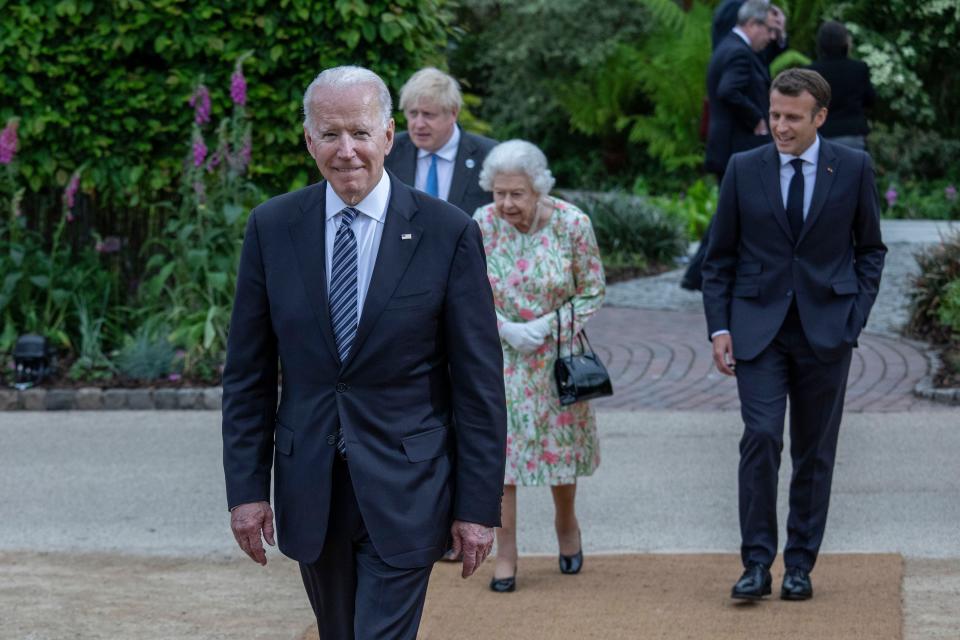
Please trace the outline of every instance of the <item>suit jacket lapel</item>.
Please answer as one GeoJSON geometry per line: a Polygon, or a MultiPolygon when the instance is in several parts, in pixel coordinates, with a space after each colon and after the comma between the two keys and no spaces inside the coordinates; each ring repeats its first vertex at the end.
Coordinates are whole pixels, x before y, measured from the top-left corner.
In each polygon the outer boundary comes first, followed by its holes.
{"type": "Polygon", "coordinates": [[[290,221],[289,229],[292,243],[300,268],[300,272],[307,298],[317,320],[322,334],[329,350],[334,358],[339,359],[331,325],[327,300],[325,264],[325,198],[326,182],[322,181],[307,190],[305,197],[301,199],[299,212],[290,221]]]}
{"type": "Polygon", "coordinates": [[[395,176],[406,184],[413,186],[415,182],[417,163],[417,149],[408,136],[398,141],[397,148],[392,152],[400,154],[398,160],[395,164],[390,164],[394,169],[395,176]]]}
{"type": "Polygon", "coordinates": [[[787,237],[795,242],[785,211],[781,192],[779,155],[774,144],[770,144],[762,157],[762,165],[760,174],[762,186],[771,208],[777,221],[787,237]]]}
{"type": "Polygon", "coordinates": [[[376,323],[404,274],[409,263],[419,243],[423,229],[411,221],[417,210],[410,188],[401,183],[397,178],[391,176],[391,195],[374,269],[361,314],[357,333],[346,360],[341,369],[346,369],[353,360],[376,323]]]}
{"type": "MultiPolygon", "coordinates": [[[[470,176],[473,172],[466,167],[467,160],[473,157],[476,152],[476,146],[466,132],[461,131],[461,135],[456,156],[454,162],[453,172],[447,202],[461,202],[467,187],[468,181],[470,176]]],[[[472,216],[473,212],[465,212],[472,216]]]]}
{"type": "Polygon", "coordinates": [[[821,138],[816,177],[811,203],[798,242],[802,241],[820,214],[826,201],[838,170],[838,159],[830,143],[821,138]]]}

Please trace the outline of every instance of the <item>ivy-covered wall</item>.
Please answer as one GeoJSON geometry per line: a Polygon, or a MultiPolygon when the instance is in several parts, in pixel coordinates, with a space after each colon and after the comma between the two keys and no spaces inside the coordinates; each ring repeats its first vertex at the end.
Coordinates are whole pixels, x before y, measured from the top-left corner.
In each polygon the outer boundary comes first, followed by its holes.
{"type": "Polygon", "coordinates": [[[308,183],[315,174],[302,143],[300,104],[304,88],[322,68],[351,62],[373,68],[396,90],[422,63],[442,61],[449,20],[438,0],[0,0],[0,127],[12,117],[19,118],[18,176],[28,190],[27,202],[60,210],[59,198],[29,196],[44,191],[59,193],[75,170],[82,168],[80,189],[102,220],[118,220],[173,196],[188,145],[194,111],[187,102],[199,80],[210,88],[215,121],[230,112],[230,74],[237,59],[249,50],[243,69],[248,85],[247,108],[253,127],[252,179],[271,193],[308,183]]]}

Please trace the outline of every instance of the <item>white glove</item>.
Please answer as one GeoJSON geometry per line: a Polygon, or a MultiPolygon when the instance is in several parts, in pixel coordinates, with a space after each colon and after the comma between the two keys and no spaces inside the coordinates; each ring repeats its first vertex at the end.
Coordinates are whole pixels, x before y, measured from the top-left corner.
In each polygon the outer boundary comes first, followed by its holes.
{"type": "Polygon", "coordinates": [[[503,340],[522,354],[530,354],[537,350],[544,342],[551,329],[551,319],[549,315],[530,322],[521,323],[505,322],[500,326],[500,334],[503,340]]]}

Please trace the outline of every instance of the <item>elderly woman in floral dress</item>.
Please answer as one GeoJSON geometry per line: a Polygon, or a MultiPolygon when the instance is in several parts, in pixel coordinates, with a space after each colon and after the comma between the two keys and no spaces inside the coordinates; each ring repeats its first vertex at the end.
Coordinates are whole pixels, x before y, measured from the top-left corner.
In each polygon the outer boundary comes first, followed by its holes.
{"type": "Polygon", "coordinates": [[[575,510],[576,479],[593,473],[600,461],[595,415],[587,401],[564,407],[559,402],[552,370],[557,351],[557,309],[564,329],[563,350],[568,349],[572,306],[576,333],[601,306],[605,291],[604,274],[590,219],[575,206],[549,195],[554,182],[543,153],[531,143],[512,139],[493,148],[483,163],[480,185],[493,193],[494,203],[478,209],[474,214],[483,234],[490,283],[494,294],[504,358],[508,416],[507,458],[501,527],[497,533],[497,555],[491,589],[502,593],[515,590],[517,565],[516,520],[516,486],[551,486],[562,573],[577,574],[583,563],[580,529],[575,510]]]}

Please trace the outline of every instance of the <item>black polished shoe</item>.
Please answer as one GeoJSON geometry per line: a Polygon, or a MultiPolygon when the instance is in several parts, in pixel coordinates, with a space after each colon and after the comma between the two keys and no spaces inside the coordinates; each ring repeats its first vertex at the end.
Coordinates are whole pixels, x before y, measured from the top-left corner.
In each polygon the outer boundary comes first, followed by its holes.
{"type": "Polygon", "coordinates": [[[514,575],[506,578],[497,579],[496,576],[492,578],[489,586],[490,590],[500,593],[508,593],[516,591],[516,566],[514,569],[514,575]]]}
{"type": "Polygon", "coordinates": [[[780,597],[784,600],[790,600],[797,601],[810,599],[813,594],[812,583],[810,577],[809,572],[804,569],[797,567],[787,568],[783,581],[780,597]]]}
{"type": "Polygon", "coordinates": [[[760,600],[763,596],[772,594],[772,580],[770,572],[766,567],[760,564],[750,564],[740,578],[732,588],[731,598],[735,599],[750,600],[760,600]]]}
{"type": "Polygon", "coordinates": [[[583,564],[582,537],[578,529],[578,539],[580,539],[580,550],[575,554],[567,556],[568,555],[559,554],[559,565],[561,573],[569,575],[573,575],[580,572],[583,564]]]}

